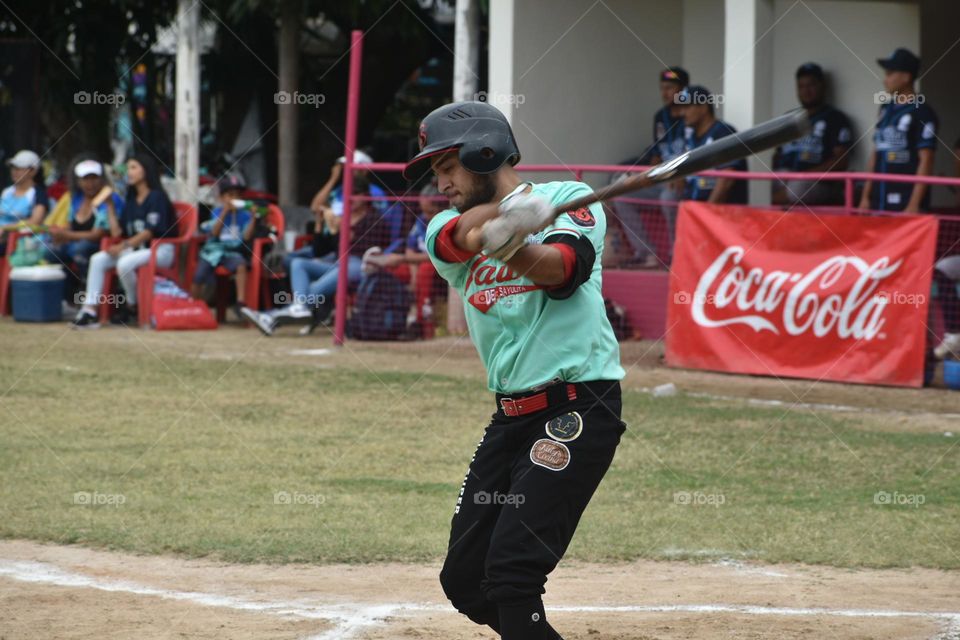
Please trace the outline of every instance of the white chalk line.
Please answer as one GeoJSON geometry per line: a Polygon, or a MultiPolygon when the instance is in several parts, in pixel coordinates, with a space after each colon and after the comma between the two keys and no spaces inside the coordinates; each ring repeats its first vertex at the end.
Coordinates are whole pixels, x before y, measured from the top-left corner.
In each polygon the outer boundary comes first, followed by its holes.
{"type": "MultiPolygon", "coordinates": [[[[717,400],[741,402],[745,402],[752,405],[774,407],[786,407],[824,411],[847,412],[912,416],[931,416],[941,418],[960,418],[960,413],[946,413],[926,411],[911,411],[892,409],[884,409],[873,407],[862,407],[847,405],[819,403],[811,403],[754,398],[745,396],[733,396],[695,392],[683,392],[686,396],[711,400],[717,400]]],[[[643,392],[652,390],[644,388],[643,392]]]]}
{"type": "MultiPolygon", "coordinates": [[[[101,579],[61,569],[49,563],[0,559],[0,576],[24,582],[76,588],[89,588],[103,591],[161,598],[204,606],[219,607],[240,611],[257,612],[289,618],[324,620],[334,624],[334,628],[304,640],[344,640],[355,636],[358,632],[384,624],[389,617],[404,616],[415,611],[454,612],[449,605],[414,603],[351,604],[339,603],[310,603],[299,600],[267,602],[220,594],[155,588],[129,581],[101,579]]],[[[747,605],[705,604],[671,605],[563,605],[547,607],[552,612],[591,613],[691,613],[698,614],[723,613],[768,616],[827,616],[853,618],[920,618],[941,623],[941,632],[936,638],[940,640],[953,640],[960,631],[960,612],[938,612],[879,609],[842,609],[818,607],[782,607],[747,605]]]]}

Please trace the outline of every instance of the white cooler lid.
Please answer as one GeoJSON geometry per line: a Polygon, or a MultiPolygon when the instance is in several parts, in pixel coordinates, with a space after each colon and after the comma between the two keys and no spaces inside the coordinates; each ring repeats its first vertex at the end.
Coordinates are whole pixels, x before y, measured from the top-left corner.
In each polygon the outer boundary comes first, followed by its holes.
{"type": "Polygon", "coordinates": [[[11,281],[53,281],[66,279],[66,275],[60,265],[40,265],[42,266],[16,267],[11,270],[9,276],[11,281]]]}

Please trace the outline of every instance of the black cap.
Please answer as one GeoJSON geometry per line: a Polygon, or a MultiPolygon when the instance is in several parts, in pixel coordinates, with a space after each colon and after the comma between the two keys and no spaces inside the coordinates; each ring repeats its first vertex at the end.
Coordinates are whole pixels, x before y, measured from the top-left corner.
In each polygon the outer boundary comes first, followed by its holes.
{"type": "Polygon", "coordinates": [[[889,71],[902,71],[907,72],[914,76],[918,75],[921,59],[906,48],[898,48],[887,58],[882,58],[877,60],[878,64],[885,69],[889,71]]]}
{"type": "Polygon", "coordinates": [[[222,193],[231,190],[245,191],[247,187],[245,180],[241,174],[234,172],[229,172],[220,177],[217,183],[218,192],[222,193]]]}
{"type": "Polygon", "coordinates": [[[822,68],[817,64],[813,62],[808,62],[799,66],[796,72],[796,79],[805,76],[813,76],[820,80],[824,80],[824,73],[822,68]]]}
{"type": "Polygon", "coordinates": [[[681,67],[675,66],[662,70],[659,75],[659,80],[665,82],[673,82],[678,84],[682,87],[688,86],[689,82],[689,73],[681,67]]]}

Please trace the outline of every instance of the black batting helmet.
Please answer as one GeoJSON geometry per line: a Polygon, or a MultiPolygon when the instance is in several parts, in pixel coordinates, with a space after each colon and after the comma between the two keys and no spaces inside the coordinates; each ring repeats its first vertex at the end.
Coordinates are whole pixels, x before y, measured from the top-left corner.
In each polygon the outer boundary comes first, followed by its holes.
{"type": "Polygon", "coordinates": [[[434,110],[422,120],[419,130],[419,140],[420,152],[408,162],[403,172],[406,179],[418,179],[425,171],[429,158],[448,151],[459,150],[459,158],[464,167],[473,173],[484,174],[492,173],[507,163],[514,165],[519,161],[520,155],[515,139],[509,124],[502,112],[487,102],[455,102],[434,110]]]}

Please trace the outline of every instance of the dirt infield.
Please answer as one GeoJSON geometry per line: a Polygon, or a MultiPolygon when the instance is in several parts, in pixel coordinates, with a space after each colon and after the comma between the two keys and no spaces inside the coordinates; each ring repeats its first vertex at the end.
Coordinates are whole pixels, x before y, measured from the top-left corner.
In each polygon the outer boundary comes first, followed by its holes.
{"type": "MultiPolygon", "coordinates": [[[[436,581],[437,565],[235,565],[166,557],[148,557],[16,541],[0,542],[0,636],[5,640],[45,638],[224,638],[397,640],[464,640],[496,637],[472,625],[449,607],[436,581]]],[[[930,570],[849,570],[793,565],[756,565],[720,559],[703,564],[646,561],[619,565],[562,564],[549,581],[548,615],[568,639],[621,640],[700,638],[832,638],[836,639],[901,638],[952,640],[960,637],[960,574],[930,570]]]]}

